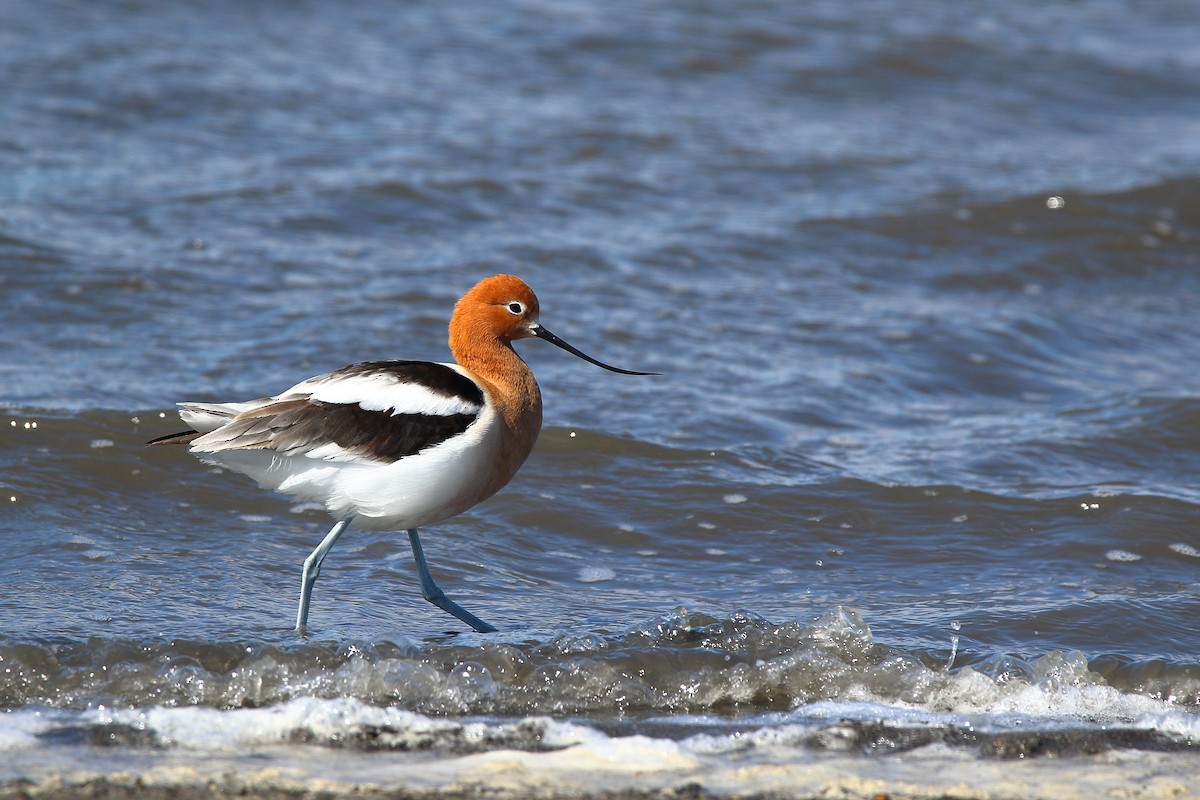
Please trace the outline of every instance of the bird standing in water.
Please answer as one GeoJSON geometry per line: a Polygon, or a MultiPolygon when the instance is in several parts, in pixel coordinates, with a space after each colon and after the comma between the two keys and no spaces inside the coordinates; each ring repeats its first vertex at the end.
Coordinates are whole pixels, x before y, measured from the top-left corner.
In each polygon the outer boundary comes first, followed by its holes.
{"type": "Polygon", "coordinates": [[[495,275],[479,282],[457,302],[449,327],[449,346],[457,364],[410,361],[368,361],[305,380],[276,396],[236,403],[181,403],[180,417],[194,429],[154,439],[149,445],[186,444],[203,460],[247,475],[268,489],[324,504],[337,522],[304,562],[296,631],[305,634],[312,590],[325,557],[352,521],[365,530],[407,530],[424,598],[482,633],[497,630],[447,598],[430,574],[417,529],[460,514],[504,487],[531,453],[543,420],[541,394],[531,370],[512,348],[514,340],[538,337],[604,369],[633,376],[658,374],[619,369],[603,363],[570,346],[539,323],[539,302],[529,286],[513,275],[495,275]]]}

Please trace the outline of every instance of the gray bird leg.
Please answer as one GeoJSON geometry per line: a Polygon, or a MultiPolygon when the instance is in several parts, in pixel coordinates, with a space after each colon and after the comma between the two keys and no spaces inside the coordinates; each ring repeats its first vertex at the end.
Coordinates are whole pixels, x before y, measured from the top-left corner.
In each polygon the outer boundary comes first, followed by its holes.
{"type": "Polygon", "coordinates": [[[304,562],[302,574],[302,586],[295,631],[301,635],[305,635],[312,590],[316,580],[319,576],[321,564],[330,550],[350,523],[353,518],[348,516],[338,521],[322,541],[312,552],[304,562]]]}
{"type": "Polygon", "coordinates": [[[469,625],[476,631],[485,633],[496,632],[497,629],[479,619],[449,599],[434,581],[430,573],[416,529],[408,529],[408,533],[421,584],[423,597],[430,602],[469,625]]]}

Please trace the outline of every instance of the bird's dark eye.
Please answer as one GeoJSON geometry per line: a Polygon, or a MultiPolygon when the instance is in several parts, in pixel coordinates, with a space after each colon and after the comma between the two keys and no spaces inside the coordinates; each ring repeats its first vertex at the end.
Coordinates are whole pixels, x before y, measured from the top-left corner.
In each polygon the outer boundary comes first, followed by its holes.
{"type": "Polygon", "coordinates": [[[507,308],[513,315],[522,315],[525,311],[525,306],[521,303],[517,301],[512,301],[507,304],[507,308]]]}

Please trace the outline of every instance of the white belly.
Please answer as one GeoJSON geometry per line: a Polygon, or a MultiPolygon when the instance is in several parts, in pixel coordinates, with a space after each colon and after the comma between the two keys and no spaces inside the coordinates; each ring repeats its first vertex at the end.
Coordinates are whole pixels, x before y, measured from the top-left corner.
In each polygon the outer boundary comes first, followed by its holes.
{"type": "Polygon", "coordinates": [[[504,483],[495,481],[501,438],[494,409],[486,406],[479,419],[461,434],[414,455],[391,462],[328,460],[306,456],[283,456],[271,450],[231,450],[195,453],[204,460],[247,475],[264,487],[299,498],[322,503],[336,519],[353,515],[355,527],[376,530],[397,530],[423,527],[459,514],[494,493],[504,483]]]}

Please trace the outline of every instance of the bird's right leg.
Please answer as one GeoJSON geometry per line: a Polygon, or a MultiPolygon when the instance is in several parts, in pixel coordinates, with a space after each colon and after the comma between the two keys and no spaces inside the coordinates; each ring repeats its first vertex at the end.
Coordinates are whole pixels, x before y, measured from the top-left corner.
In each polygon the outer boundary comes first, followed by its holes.
{"type": "Polygon", "coordinates": [[[315,548],[304,562],[302,574],[302,586],[296,622],[296,632],[301,635],[305,635],[312,590],[316,580],[319,576],[321,564],[330,550],[334,545],[352,520],[352,516],[347,516],[336,523],[319,545],[315,548]]]}

